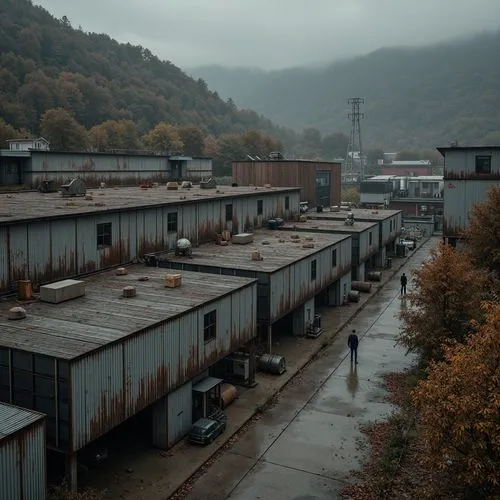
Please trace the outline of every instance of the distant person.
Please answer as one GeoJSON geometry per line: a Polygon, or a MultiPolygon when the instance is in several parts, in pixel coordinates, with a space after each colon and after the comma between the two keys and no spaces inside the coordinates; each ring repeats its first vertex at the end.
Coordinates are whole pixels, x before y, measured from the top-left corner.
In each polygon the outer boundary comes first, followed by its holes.
{"type": "Polygon", "coordinates": [[[405,274],[406,273],[403,273],[400,279],[401,287],[401,296],[406,295],[407,278],[405,274]]]}
{"type": "Polygon", "coordinates": [[[356,334],[356,330],[352,330],[352,333],[349,335],[348,340],[348,346],[350,349],[350,358],[351,364],[353,361],[353,357],[356,365],[357,363],[357,352],[359,341],[358,337],[356,334]]]}

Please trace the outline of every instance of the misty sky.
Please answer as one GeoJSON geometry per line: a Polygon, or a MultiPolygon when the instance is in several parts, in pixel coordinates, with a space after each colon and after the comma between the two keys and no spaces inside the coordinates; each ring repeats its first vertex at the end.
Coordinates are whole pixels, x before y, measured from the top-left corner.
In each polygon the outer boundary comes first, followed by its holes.
{"type": "Polygon", "coordinates": [[[120,41],[141,45],[148,48],[161,58],[166,59],[183,68],[212,64],[235,66],[249,66],[273,69],[326,62],[352,55],[363,54],[384,46],[407,45],[421,45],[484,31],[500,28],[500,0],[139,0],[87,0],[80,2],[73,0],[33,0],[58,18],[66,15],[74,27],[81,25],[85,31],[103,32],[120,41]]]}

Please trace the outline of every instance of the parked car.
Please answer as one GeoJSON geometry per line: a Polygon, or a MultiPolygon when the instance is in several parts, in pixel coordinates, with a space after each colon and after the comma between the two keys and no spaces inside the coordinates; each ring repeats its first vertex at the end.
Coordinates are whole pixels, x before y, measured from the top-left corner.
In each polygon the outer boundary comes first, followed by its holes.
{"type": "Polygon", "coordinates": [[[188,435],[189,442],[201,445],[211,444],[215,438],[224,433],[226,426],[226,422],[223,420],[218,420],[211,418],[201,418],[194,423],[188,435]]]}

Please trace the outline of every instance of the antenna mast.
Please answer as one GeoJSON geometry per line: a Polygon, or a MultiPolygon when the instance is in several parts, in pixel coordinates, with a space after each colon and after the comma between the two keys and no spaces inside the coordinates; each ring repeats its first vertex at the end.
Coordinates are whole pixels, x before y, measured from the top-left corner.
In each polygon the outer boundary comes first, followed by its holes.
{"type": "Polygon", "coordinates": [[[349,177],[358,172],[361,180],[364,178],[364,158],[362,146],[360,120],[364,118],[364,113],[360,113],[360,105],[364,103],[364,99],[359,97],[356,97],[348,99],[348,103],[351,107],[351,111],[348,116],[351,121],[351,128],[345,164],[345,172],[349,177]],[[355,153],[359,153],[359,171],[355,156],[355,153]]]}

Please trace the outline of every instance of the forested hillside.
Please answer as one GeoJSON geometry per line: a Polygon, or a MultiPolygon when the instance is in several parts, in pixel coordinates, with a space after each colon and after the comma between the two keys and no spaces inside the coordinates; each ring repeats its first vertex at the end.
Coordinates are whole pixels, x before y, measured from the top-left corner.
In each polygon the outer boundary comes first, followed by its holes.
{"type": "Polygon", "coordinates": [[[44,112],[52,108],[63,108],[87,129],[108,120],[130,120],[136,124],[140,133],[145,133],[160,121],[178,125],[189,124],[199,127],[205,134],[240,133],[252,128],[265,131],[283,140],[291,136],[251,110],[237,110],[232,101],[224,102],[215,92],[209,91],[202,80],[193,80],[171,62],[162,61],[146,48],[118,43],[106,35],[87,33],[73,28],[66,18],[57,20],[41,7],[35,6],[27,0],[0,0],[0,118],[17,129],[38,133],[41,127],[40,120],[44,112]]]}
{"type": "Polygon", "coordinates": [[[427,148],[457,140],[464,144],[500,142],[500,64],[498,58],[500,51],[500,33],[485,34],[470,39],[421,48],[408,49],[396,48],[381,49],[368,55],[341,62],[322,68],[300,68],[269,72],[236,68],[208,67],[188,70],[192,74],[205,80],[211,89],[215,89],[224,97],[231,97],[238,104],[264,113],[273,121],[301,130],[306,127],[315,127],[323,133],[340,132],[348,133],[349,129],[347,98],[356,96],[365,97],[365,103],[362,109],[366,116],[362,124],[364,143],[370,147],[378,147],[387,151],[392,149],[427,148]]]}

